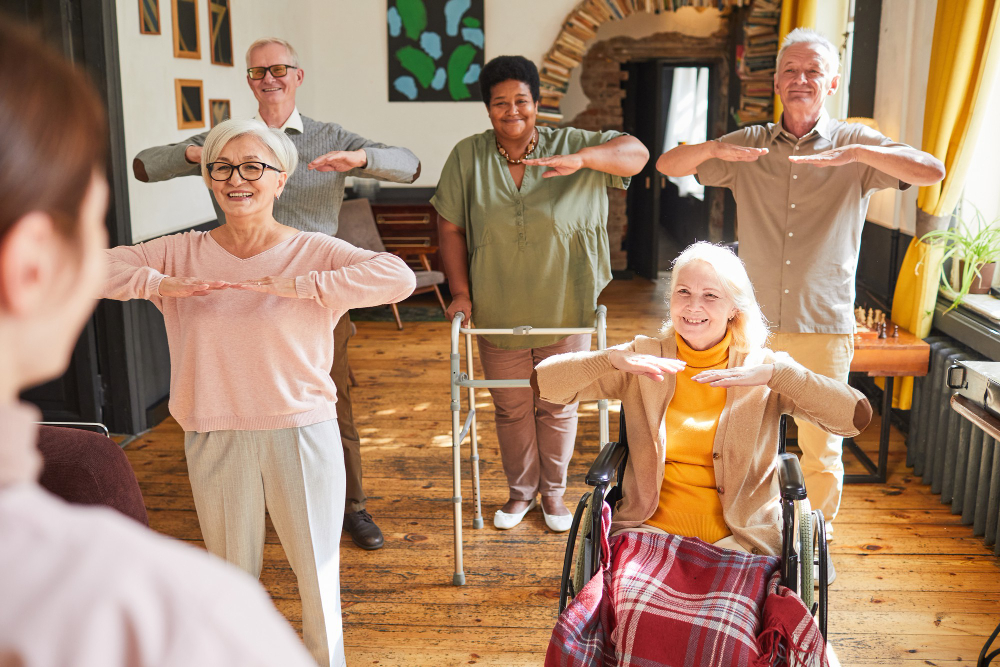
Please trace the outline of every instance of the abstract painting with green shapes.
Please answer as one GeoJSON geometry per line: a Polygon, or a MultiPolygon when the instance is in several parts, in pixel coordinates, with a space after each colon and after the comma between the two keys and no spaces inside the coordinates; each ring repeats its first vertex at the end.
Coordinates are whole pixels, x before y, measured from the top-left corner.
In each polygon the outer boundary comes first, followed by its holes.
{"type": "Polygon", "coordinates": [[[389,102],[460,101],[481,102],[478,78],[484,62],[484,0],[387,0],[389,102]]]}

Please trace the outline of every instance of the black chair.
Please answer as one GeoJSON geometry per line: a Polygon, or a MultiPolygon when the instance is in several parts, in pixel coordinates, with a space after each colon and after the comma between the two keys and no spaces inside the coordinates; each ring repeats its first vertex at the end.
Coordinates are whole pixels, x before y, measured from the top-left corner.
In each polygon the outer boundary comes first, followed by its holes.
{"type": "MultiPolygon", "coordinates": [[[[825,640],[827,635],[828,554],[824,519],[821,510],[809,510],[804,479],[797,456],[785,452],[786,415],[782,415],[779,430],[779,459],[777,468],[782,509],[782,537],[781,574],[782,584],[798,594],[814,616],[818,615],[818,626],[825,640]],[[819,588],[818,600],[813,601],[813,573],[818,568],[819,588]],[[818,559],[813,561],[813,549],[818,550],[818,559]]],[[[619,440],[607,444],[598,455],[586,476],[586,482],[595,489],[583,495],[576,509],[568,538],[560,587],[559,614],[563,612],[569,599],[576,595],[573,582],[574,564],[584,584],[596,574],[601,560],[601,508],[606,500],[613,510],[622,496],[621,486],[615,481],[623,479],[628,456],[628,446],[624,410],[620,414],[619,440]],[[588,520],[581,539],[580,529],[586,513],[588,520]],[[578,541],[583,553],[576,553],[578,541]]]]}

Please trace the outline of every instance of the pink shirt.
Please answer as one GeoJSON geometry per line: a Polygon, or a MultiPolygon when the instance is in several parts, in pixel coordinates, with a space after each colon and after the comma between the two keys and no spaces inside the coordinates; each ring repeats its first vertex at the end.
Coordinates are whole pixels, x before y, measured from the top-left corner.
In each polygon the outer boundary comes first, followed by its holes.
{"type": "Polygon", "coordinates": [[[107,250],[109,274],[101,297],[119,300],[141,298],[150,300],[164,313],[171,363],[170,412],[185,431],[265,430],[305,426],[336,418],[336,388],[329,375],[333,360],[333,327],[347,310],[396,302],[409,296],[415,287],[415,275],[404,261],[392,254],[370,252],[324,234],[303,232],[251,258],[241,259],[227,252],[208,232],[189,232],[107,250]],[[158,295],[158,285],[167,276],[238,282],[271,276],[295,277],[298,299],[240,290],[222,290],[202,297],[164,298],[158,295]]]}
{"type": "Polygon", "coordinates": [[[196,664],[217,667],[272,666],[316,667],[314,661],[257,582],[244,573],[205,552],[154,533],[110,509],[70,505],[39,487],[35,480],[41,459],[35,446],[37,411],[25,405],[0,405],[0,663],[36,667],[189,667],[196,664]]]}

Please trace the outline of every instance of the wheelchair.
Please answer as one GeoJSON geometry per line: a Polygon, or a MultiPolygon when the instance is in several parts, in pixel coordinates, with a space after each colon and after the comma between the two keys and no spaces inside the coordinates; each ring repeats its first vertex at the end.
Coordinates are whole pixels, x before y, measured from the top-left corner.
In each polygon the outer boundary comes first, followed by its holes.
{"type": "MultiPolygon", "coordinates": [[[[786,415],[782,415],[779,430],[779,458],[777,467],[782,515],[781,583],[799,596],[816,620],[825,641],[827,636],[828,553],[824,518],[820,509],[810,510],[803,476],[797,456],[785,452],[786,415]],[[818,598],[814,590],[814,573],[818,578],[818,598]],[[813,558],[814,549],[818,554],[818,559],[813,558]]],[[[575,511],[567,542],[560,585],[559,614],[563,612],[567,604],[597,572],[601,561],[601,509],[605,500],[613,509],[622,496],[621,486],[614,482],[623,479],[628,456],[628,445],[624,409],[620,415],[619,439],[604,446],[586,476],[586,482],[595,489],[583,495],[575,511]]]]}

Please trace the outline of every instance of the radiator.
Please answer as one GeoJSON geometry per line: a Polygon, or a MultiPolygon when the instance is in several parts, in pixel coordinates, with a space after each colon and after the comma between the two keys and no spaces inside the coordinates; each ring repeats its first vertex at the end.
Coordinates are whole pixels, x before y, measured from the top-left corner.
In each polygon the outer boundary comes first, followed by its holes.
{"type": "Polygon", "coordinates": [[[930,344],[930,368],[927,377],[916,379],[907,442],[907,464],[924,483],[930,485],[932,493],[940,494],[942,503],[951,505],[952,514],[961,514],[963,524],[972,525],[974,534],[983,537],[987,546],[993,546],[995,554],[1000,555],[1000,544],[997,539],[1000,504],[1000,444],[950,408],[951,391],[946,384],[947,369],[957,360],[984,360],[983,356],[946,336],[935,336],[925,340],[930,344]]]}

